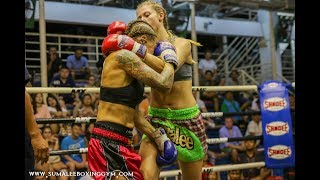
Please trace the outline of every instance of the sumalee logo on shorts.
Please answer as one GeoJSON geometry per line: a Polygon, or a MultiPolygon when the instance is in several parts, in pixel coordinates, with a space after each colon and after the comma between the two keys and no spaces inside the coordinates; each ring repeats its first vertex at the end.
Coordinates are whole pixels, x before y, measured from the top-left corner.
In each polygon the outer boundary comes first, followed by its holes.
{"type": "Polygon", "coordinates": [[[180,128],[176,127],[175,128],[175,129],[168,128],[167,127],[166,132],[168,132],[169,137],[171,141],[177,145],[182,147],[183,148],[187,148],[188,150],[192,150],[194,147],[194,142],[191,136],[180,135],[180,128]]]}
{"type": "Polygon", "coordinates": [[[289,146],[281,145],[274,145],[276,146],[269,147],[268,150],[268,157],[273,159],[277,159],[278,160],[287,158],[291,156],[292,152],[291,148],[289,146]]]}
{"type": "Polygon", "coordinates": [[[266,124],[265,130],[268,135],[279,136],[283,135],[287,133],[289,133],[289,126],[287,122],[279,121],[276,121],[266,124]]]}
{"type": "Polygon", "coordinates": [[[269,98],[265,100],[264,99],[263,106],[266,110],[273,111],[279,111],[283,109],[287,106],[287,103],[285,99],[284,98],[276,97],[271,97],[273,98],[269,98]]]}

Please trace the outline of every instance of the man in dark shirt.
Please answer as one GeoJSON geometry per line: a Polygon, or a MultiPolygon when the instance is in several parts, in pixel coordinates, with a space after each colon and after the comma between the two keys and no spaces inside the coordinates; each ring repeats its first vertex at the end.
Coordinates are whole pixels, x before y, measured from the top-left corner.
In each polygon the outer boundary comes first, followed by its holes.
{"type": "MultiPolygon", "coordinates": [[[[76,87],[76,85],[73,79],[70,75],[70,71],[69,68],[65,67],[61,67],[60,71],[59,69],[59,74],[53,78],[51,83],[50,86],[53,87],[76,87]]],[[[63,97],[64,102],[65,100],[66,105],[68,104],[72,104],[74,101],[74,93],[70,93],[72,94],[59,94],[59,96],[63,97]]]]}
{"type": "MultiPolygon", "coordinates": [[[[264,156],[263,151],[257,151],[256,148],[256,140],[248,140],[244,141],[245,148],[246,148],[244,153],[240,154],[239,157],[240,163],[244,163],[263,162],[264,160],[264,156]]],[[[265,179],[266,177],[270,175],[271,171],[271,170],[264,167],[260,168],[242,169],[242,177],[246,180],[250,180],[253,178],[265,179]]],[[[252,135],[249,135],[245,137],[252,137],[252,135]]]]}
{"type": "Polygon", "coordinates": [[[53,47],[53,46],[49,48],[48,56],[47,57],[47,61],[48,81],[49,85],[51,81],[54,76],[58,73],[60,69],[63,65],[63,63],[60,57],[58,56],[56,47],[53,47]]]}

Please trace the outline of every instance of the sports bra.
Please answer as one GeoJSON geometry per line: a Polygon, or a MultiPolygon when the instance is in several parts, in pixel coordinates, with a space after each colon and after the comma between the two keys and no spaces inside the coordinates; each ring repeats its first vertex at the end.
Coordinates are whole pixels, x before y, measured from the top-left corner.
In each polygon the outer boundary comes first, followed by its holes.
{"type": "Polygon", "coordinates": [[[174,77],[174,81],[181,81],[188,80],[192,79],[192,65],[190,64],[186,64],[186,63],[182,65],[179,70],[175,72],[174,77]]]}
{"type": "Polygon", "coordinates": [[[114,88],[101,86],[100,89],[100,100],[113,103],[125,105],[130,107],[134,109],[143,99],[144,89],[144,85],[137,80],[135,78],[129,85],[122,87],[114,88]]]}

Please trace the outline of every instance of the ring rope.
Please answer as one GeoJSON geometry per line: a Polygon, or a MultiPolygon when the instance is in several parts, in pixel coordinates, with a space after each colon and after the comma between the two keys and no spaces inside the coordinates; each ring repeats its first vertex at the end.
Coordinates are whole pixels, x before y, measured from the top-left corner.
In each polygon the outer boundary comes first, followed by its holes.
{"type": "MultiPolygon", "coordinates": [[[[265,162],[255,162],[254,163],[232,164],[234,165],[217,165],[212,167],[208,167],[202,168],[202,172],[217,172],[234,170],[247,169],[262,167],[266,166],[265,165],[265,162]]],[[[168,171],[164,171],[160,172],[160,178],[169,177],[171,177],[181,175],[181,170],[172,170],[168,171]]]]}
{"type": "MultiPolygon", "coordinates": [[[[39,124],[44,124],[61,123],[87,123],[96,122],[96,117],[76,117],[74,118],[37,118],[36,121],[39,124]]],[[[261,111],[250,111],[248,112],[215,112],[201,113],[202,117],[206,118],[209,117],[220,117],[237,116],[256,115],[261,114],[261,111]]],[[[292,111],[290,112],[294,112],[296,111],[292,111]]]]}
{"type": "MultiPolygon", "coordinates": [[[[61,94],[76,93],[85,93],[83,92],[90,93],[98,93],[100,92],[100,88],[88,88],[82,87],[78,88],[58,87],[26,87],[27,92],[30,93],[57,93],[61,94]]],[[[242,86],[194,86],[192,87],[192,91],[257,91],[257,85],[246,85],[242,86]]],[[[295,87],[295,82],[288,84],[287,83],[287,87],[295,87]]],[[[149,92],[151,91],[151,87],[145,87],[145,92],[149,92]]]]}

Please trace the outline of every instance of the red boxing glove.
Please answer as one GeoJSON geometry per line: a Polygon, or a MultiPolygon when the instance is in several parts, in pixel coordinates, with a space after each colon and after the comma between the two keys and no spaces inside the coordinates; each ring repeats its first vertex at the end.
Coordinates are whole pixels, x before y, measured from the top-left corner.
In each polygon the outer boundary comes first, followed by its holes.
{"type": "Polygon", "coordinates": [[[141,58],[144,59],[146,55],[147,51],[147,50],[146,46],[143,45],[134,41],[131,37],[124,35],[114,34],[110,34],[112,35],[108,35],[103,41],[101,49],[103,54],[107,56],[111,52],[123,49],[125,49],[133,52],[141,58]]]}
{"type": "Polygon", "coordinates": [[[115,21],[111,23],[108,27],[107,31],[107,35],[114,34],[123,34],[126,29],[127,28],[125,23],[121,21],[115,21]]]}

